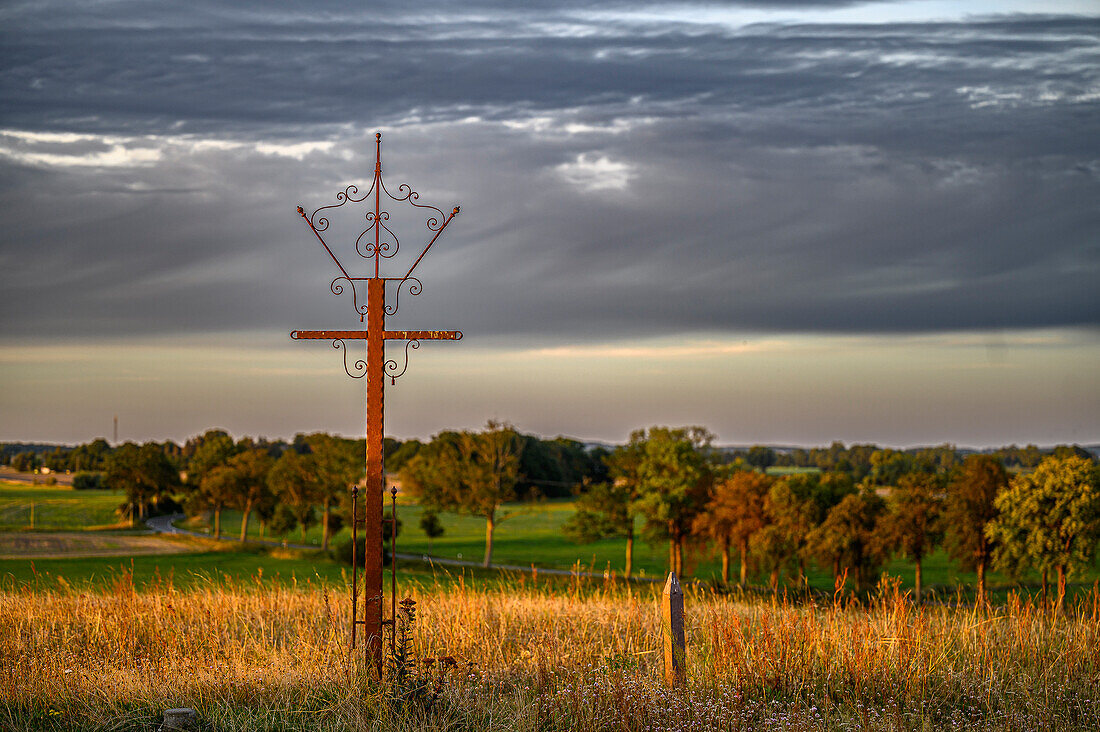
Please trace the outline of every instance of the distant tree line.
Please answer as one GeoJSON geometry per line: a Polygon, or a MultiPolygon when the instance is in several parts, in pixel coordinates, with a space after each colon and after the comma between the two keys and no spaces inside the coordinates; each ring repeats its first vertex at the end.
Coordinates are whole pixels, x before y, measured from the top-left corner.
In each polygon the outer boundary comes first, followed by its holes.
{"type": "Polygon", "coordinates": [[[914,471],[929,472],[949,470],[958,465],[970,454],[986,454],[996,458],[1008,468],[1035,468],[1047,456],[1064,457],[1075,455],[1092,460],[1096,455],[1077,445],[1062,445],[1044,450],[1032,444],[1022,448],[1015,445],[980,452],[961,450],[952,445],[944,445],[900,450],[880,447],[873,444],[854,444],[849,447],[838,441],[827,447],[805,449],[801,448],[784,449],[758,445],[745,449],[725,449],[720,451],[729,460],[740,460],[756,468],[783,467],[814,468],[829,472],[847,472],[858,481],[869,478],[877,485],[893,485],[897,476],[914,471]]]}
{"type": "MultiPolygon", "coordinates": [[[[74,471],[73,484],[76,489],[109,488],[124,491],[126,498],[119,511],[136,523],[152,514],[183,510],[193,515],[208,514],[216,537],[223,533],[221,515],[227,508],[241,511],[240,538],[245,539],[251,521],[257,521],[264,536],[269,529],[280,537],[296,529],[302,538],[312,525],[322,526],[322,545],[327,548],[331,538],[350,518],[349,487],[362,479],[365,471],[365,442],[321,433],[297,435],[292,441],[243,438],[235,441],[226,431],[214,429],[187,440],[183,445],[172,442],[127,443],[113,448],[102,438],[75,447],[37,444],[0,443],[0,458],[19,471],[30,472],[44,467],[56,472],[74,471]]],[[[517,450],[516,479],[509,486],[510,495],[524,500],[540,496],[569,497],[575,484],[605,477],[604,449],[588,450],[582,443],[564,438],[547,440],[515,433],[517,450]]],[[[447,433],[428,443],[385,438],[384,451],[387,473],[397,473],[423,450],[428,455],[459,433],[447,433]]],[[[428,514],[422,527],[429,536],[439,536],[439,517],[428,514]]]]}
{"type": "Polygon", "coordinates": [[[580,488],[576,512],[566,525],[567,534],[579,542],[615,537],[626,538],[625,574],[631,574],[635,527],[640,523],[644,539],[668,543],[668,566],[682,575],[685,570],[684,547],[721,553],[723,582],[730,582],[732,556],[739,558],[739,583],[744,584],[750,571],[765,574],[774,590],[785,573],[795,584],[805,586],[808,563],[831,572],[839,588],[849,576],[859,590],[866,587],[892,555],[906,555],[916,566],[916,597],[922,593],[922,560],[941,545],[962,567],[976,571],[978,597],[984,599],[986,570],[993,565],[1015,577],[1030,569],[1041,572],[1045,590],[1049,572],[1057,575],[1060,602],[1068,574],[1092,568],[1100,535],[1100,472],[1091,453],[1076,447],[1059,447],[1043,455],[1031,470],[1009,476],[1003,452],[962,456],[950,446],[908,451],[835,443],[828,449],[800,451],[797,460],[812,461],[813,470],[774,476],[764,470],[779,463],[779,455],[772,448],[756,447],[740,452],[713,448],[711,435],[699,427],[675,429],[656,427],[633,433],[629,442],[605,456],[609,480],[580,488]]]}
{"type": "MultiPolygon", "coordinates": [[[[775,589],[782,578],[804,587],[808,564],[831,572],[838,584],[850,578],[863,589],[891,556],[905,555],[916,565],[915,595],[922,594],[922,560],[941,545],[962,568],[976,571],[978,596],[984,596],[986,570],[993,566],[1015,577],[1031,569],[1041,574],[1044,588],[1053,573],[1061,598],[1068,576],[1092,566],[1100,536],[1100,479],[1094,455],[1078,446],[1007,448],[985,453],[965,453],[950,446],[900,450],[835,442],[827,448],[782,450],[761,445],[741,450],[715,448],[712,435],[701,427],[655,427],[634,432],[626,444],[609,450],[562,438],[546,440],[520,433],[507,423],[489,422],[482,431],[444,431],[426,442],[385,439],[386,467],[425,508],[420,527],[432,538],[443,532],[437,513],[450,510],[486,520],[485,564],[491,563],[494,530],[516,511],[511,502],[576,494],[576,510],[564,529],[577,542],[619,537],[626,540],[625,574],[632,574],[635,539],[668,544],[668,566],[683,576],[692,553],[717,552],[722,558],[722,582],[730,582],[733,558],[738,559],[738,582],[744,585],[750,573],[764,575],[775,589]]],[[[151,514],[181,510],[210,516],[214,536],[222,535],[221,514],[229,508],[241,511],[240,538],[245,539],[251,521],[279,536],[321,525],[324,548],[349,519],[348,488],[363,478],[365,442],[318,433],[297,435],[292,441],[234,438],[223,430],[210,430],[183,443],[129,443],[113,448],[102,438],[76,447],[0,444],[0,455],[17,470],[75,470],[74,488],[116,488],[127,496],[121,510],[135,522],[151,514]]]]}

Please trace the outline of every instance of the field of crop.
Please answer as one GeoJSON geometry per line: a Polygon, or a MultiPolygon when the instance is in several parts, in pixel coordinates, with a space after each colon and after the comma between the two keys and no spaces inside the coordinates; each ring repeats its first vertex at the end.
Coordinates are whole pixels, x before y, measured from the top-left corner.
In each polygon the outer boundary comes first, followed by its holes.
{"type": "Polygon", "coordinates": [[[558,585],[556,590],[513,584],[476,588],[460,583],[405,582],[399,590],[419,601],[411,635],[418,662],[405,665],[406,681],[374,684],[349,663],[346,643],[347,597],[325,586],[301,584],[295,587],[216,582],[182,591],[165,583],[139,594],[122,578],[106,593],[65,590],[0,593],[0,729],[154,729],[166,707],[191,706],[213,730],[590,730],[1011,729],[1095,729],[1100,727],[1100,596],[1094,593],[1073,603],[1062,616],[1018,601],[990,610],[917,609],[888,588],[866,605],[789,606],[692,591],[686,597],[689,676],[687,687],[671,690],[661,683],[656,588],[558,585]]]}
{"type": "Polygon", "coordinates": [[[0,531],[24,531],[32,529],[32,513],[34,530],[63,531],[114,528],[125,527],[129,524],[121,522],[116,510],[123,501],[121,492],[103,490],[87,491],[76,491],[68,487],[32,486],[28,484],[0,481],[0,531]]]}

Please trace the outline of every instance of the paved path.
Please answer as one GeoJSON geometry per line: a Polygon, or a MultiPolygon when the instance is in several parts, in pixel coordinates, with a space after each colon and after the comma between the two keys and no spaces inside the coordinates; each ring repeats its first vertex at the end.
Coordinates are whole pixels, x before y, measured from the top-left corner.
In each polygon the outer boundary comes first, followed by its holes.
{"type": "MultiPolygon", "coordinates": [[[[493,564],[488,568],[496,570],[558,576],[576,576],[603,579],[606,575],[602,572],[575,572],[571,570],[504,564],[493,564]]],[[[166,516],[155,517],[146,520],[146,524],[151,530],[160,533],[195,536],[209,539],[213,536],[176,527],[174,523],[186,518],[185,514],[179,513],[166,516]]],[[[425,554],[399,553],[395,554],[398,559],[409,561],[420,561],[432,565],[456,567],[485,568],[482,562],[435,557],[425,554]]],[[[319,546],[287,543],[280,541],[250,539],[248,543],[260,543],[272,546],[318,550],[319,546]]],[[[633,577],[631,581],[652,583],[663,581],[663,578],[633,577]]],[[[222,536],[221,541],[237,541],[233,536],[222,536]]]]}

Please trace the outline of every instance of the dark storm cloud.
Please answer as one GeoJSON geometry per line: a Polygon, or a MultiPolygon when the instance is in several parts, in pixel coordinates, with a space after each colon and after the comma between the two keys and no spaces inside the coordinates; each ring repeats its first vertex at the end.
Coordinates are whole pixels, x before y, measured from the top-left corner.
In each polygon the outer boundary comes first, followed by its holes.
{"type": "Polygon", "coordinates": [[[291,5],[194,4],[184,13],[145,3],[103,3],[79,12],[48,4],[10,6],[0,14],[4,59],[0,82],[0,203],[9,229],[0,246],[4,333],[110,334],[307,327],[349,311],[324,292],[332,269],[292,209],[300,201],[314,208],[372,170],[370,129],[387,128],[387,169],[445,207],[461,201],[464,212],[424,264],[426,295],[402,305],[402,318],[498,336],[610,337],[683,331],[906,331],[1100,325],[1100,204],[1100,19],[1021,16],[959,22],[726,26],[699,22],[653,22],[556,2],[510,9],[486,1],[450,17],[444,5],[348,14],[340,4],[321,4],[306,13],[291,5]],[[436,323],[441,303],[463,323],[436,323]]]}

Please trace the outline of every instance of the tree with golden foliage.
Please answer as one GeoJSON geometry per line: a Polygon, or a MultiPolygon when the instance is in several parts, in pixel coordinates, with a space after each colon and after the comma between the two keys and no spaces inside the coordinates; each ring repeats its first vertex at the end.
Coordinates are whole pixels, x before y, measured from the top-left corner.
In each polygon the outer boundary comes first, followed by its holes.
{"type": "Polygon", "coordinates": [[[915,600],[920,603],[922,592],[922,560],[940,541],[943,535],[941,518],[943,507],[944,480],[935,474],[924,472],[902,474],[887,500],[888,510],[879,525],[878,538],[884,549],[899,550],[915,563],[915,600]]]}
{"type": "Polygon", "coordinates": [[[1030,566],[1043,572],[1044,580],[1049,569],[1055,569],[1058,581],[1058,605],[1060,609],[1064,598],[1067,573],[1091,567],[1100,537],[1100,474],[1092,461],[1078,456],[1052,457],[1042,461],[1033,473],[1014,476],[1008,489],[1000,493],[994,501],[999,514],[986,528],[986,535],[997,544],[995,555],[998,564],[1016,575],[1024,567],[1030,566]]]}
{"type": "Polygon", "coordinates": [[[985,594],[985,573],[995,545],[995,540],[985,533],[987,525],[997,517],[998,511],[995,502],[998,495],[1008,487],[1009,480],[1003,464],[995,456],[975,454],[968,456],[947,487],[944,511],[944,519],[946,546],[950,554],[968,568],[974,568],[977,573],[977,600],[983,603],[985,594]]]}
{"type": "Polygon", "coordinates": [[[875,539],[877,524],[885,509],[885,501],[870,488],[865,486],[860,492],[848,495],[830,509],[824,522],[812,531],[807,538],[807,551],[817,558],[822,565],[833,564],[835,578],[840,576],[838,569],[854,570],[857,591],[862,590],[867,580],[877,572],[885,558],[881,546],[875,539]]]}
{"type": "Polygon", "coordinates": [[[722,582],[729,584],[731,546],[737,546],[740,557],[739,585],[743,587],[746,582],[750,542],[753,536],[767,524],[768,518],[765,507],[769,489],[774,481],[764,473],[753,471],[737,471],[714,486],[712,497],[701,513],[696,516],[692,525],[692,533],[718,543],[722,556],[722,582]]]}

